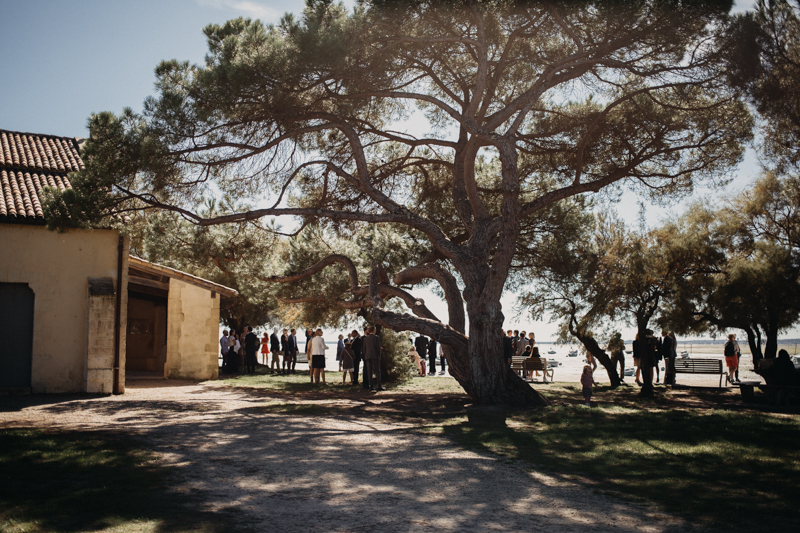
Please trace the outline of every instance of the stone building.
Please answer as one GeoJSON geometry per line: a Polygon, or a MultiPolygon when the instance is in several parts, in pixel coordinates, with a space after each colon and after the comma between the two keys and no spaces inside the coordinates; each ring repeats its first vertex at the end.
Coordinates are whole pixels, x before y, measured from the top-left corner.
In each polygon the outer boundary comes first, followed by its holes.
{"type": "Polygon", "coordinates": [[[218,342],[220,301],[235,298],[237,293],[232,289],[175,269],[151,263],[130,255],[128,272],[127,337],[127,371],[155,372],[172,379],[208,379],[217,377],[219,346],[218,342]]]}
{"type": "Polygon", "coordinates": [[[41,204],[43,187],[70,188],[68,173],[82,169],[79,139],[0,130],[0,369],[0,389],[52,393],[60,392],[123,393],[126,370],[155,372],[169,378],[211,379],[217,376],[217,341],[220,301],[236,297],[236,291],[185,273],[128,256],[128,241],[113,229],[71,229],[62,233],[46,230],[41,204]]]}

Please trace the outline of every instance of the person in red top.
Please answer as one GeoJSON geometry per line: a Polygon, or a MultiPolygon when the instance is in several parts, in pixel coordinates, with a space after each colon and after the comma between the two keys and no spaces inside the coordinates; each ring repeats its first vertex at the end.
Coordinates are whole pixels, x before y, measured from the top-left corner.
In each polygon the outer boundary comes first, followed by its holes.
{"type": "Polygon", "coordinates": [[[263,363],[266,367],[267,363],[267,360],[269,352],[269,340],[268,336],[265,331],[261,340],[261,351],[263,363]]]}

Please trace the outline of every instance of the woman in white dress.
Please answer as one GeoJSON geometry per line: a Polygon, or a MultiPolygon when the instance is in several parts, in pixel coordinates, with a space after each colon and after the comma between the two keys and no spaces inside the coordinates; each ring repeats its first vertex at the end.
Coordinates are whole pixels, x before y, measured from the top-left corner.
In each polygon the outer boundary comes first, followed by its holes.
{"type": "Polygon", "coordinates": [[[314,336],[311,340],[311,365],[313,372],[313,377],[316,384],[319,384],[321,373],[322,383],[325,384],[325,352],[328,348],[322,336],[323,333],[321,329],[317,329],[314,336]]]}

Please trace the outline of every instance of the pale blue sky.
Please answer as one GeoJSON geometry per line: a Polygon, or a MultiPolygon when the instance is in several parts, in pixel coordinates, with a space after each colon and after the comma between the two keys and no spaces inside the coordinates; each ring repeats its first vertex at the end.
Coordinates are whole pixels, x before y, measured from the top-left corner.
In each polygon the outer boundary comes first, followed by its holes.
{"type": "MultiPolygon", "coordinates": [[[[0,0],[0,72],[4,81],[0,98],[0,129],[70,136],[87,136],[86,122],[90,114],[101,111],[119,112],[126,106],[139,111],[145,97],[153,92],[153,69],[161,60],[174,59],[202,62],[207,47],[201,28],[210,23],[220,23],[239,16],[258,18],[266,22],[277,22],[286,11],[300,13],[304,4],[302,0],[0,0]]],[[[755,0],[744,0],[747,6],[755,0]]]]}
{"type": "MultiPolygon", "coordinates": [[[[176,59],[199,63],[203,61],[206,45],[201,29],[210,23],[220,23],[239,16],[258,18],[266,22],[277,22],[285,11],[300,13],[305,3],[301,0],[81,0],[0,0],[0,70],[4,82],[0,94],[0,129],[78,137],[88,136],[87,119],[93,113],[104,111],[120,112],[126,106],[140,111],[144,98],[153,93],[153,70],[161,60],[176,59]]],[[[756,159],[750,156],[739,172],[730,189],[740,189],[753,179],[758,170],[756,159]]],[[[617,210],[630,222],[634,222],[638,213],[637,198],[627,194],[617,210]]],[[[667,208],[649,208],[651,222],[655,224],[661,218],[676,216],[682,211],[682,202],[667,208]]],[[[533,328],[539,338],[549,337],[556,329],[550,324],[533,324],[525,318],[515,324],[527,330],[533,328]]],[[[510,318],[513,299],[507,296],[503,301],[506,316],[510,318]]],[[[749,8],[756,0],[743,0],[734,10],[749,8]]],[[[697,195],[720,193],[700,190],[697,195]]],[[[428,294],[428,302],[436,298],[428,294]]],[[[447,313],[439,309],[440,317],[447,313]]],[[[800,336],[794,330],[790,336],[800,336]]]]}

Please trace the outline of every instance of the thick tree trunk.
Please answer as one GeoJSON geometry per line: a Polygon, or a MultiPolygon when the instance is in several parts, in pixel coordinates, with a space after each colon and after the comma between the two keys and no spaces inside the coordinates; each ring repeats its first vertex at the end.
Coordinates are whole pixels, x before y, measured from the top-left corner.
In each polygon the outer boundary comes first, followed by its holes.
{"type": "Polygon", "coordinates": [[[761,348],[761,335],[760,330],[748,327],[744,329],[747,336],[747,341],[751,352],[753,363],[753,369],[758,370],[760,360],[764,358],[764,355],[761,348]]]}
{"type": "Polygon", "coordinates": [[[471,305],[467,300],[468,315],[470,322],[469,338],[449,328],[443,331],[441,325],[404,314],[400,314],[385,310],[378,298],[377,304],[372,310],[375,323],[400,331],[414,331],[436,337],[442,346],[449,365],[450,373],[478,405],[545,406],[551,404],[548,400],[509,369],[503,357],[502,340],[503,317],[499,300],[491,304],[480,303],[471,305]]]}
{"type": "Polygon", "coordinates": [[[611,360],[607,353],[601,348],[593,337],[580,334],[581,333],[574,333],[573,335],[580,341],[590,354],[600,362],[607,372],[612,387],[615,388],[621,384],[621,380],[616,368],[616,362],[611,360]]]}
{"type": "Polygon", "coordinates": [[[777,324],[771,323],[768,328],[765,328],[766,340],[764,354],[764,358],[776,358],[778,349],[778,329],[777,324]]]}
{"type": "Polygon", "coordinates": [[[476,303],[467,301],[467,306],[469,321],[469,334],[467,354],[455,354],[451,362],[451,373],[475,402],[479,405],[505,404],[519,406],[545,406],[551,403],[531,386],[510,370],[503,357],[502,336],[503,316],[499,302],[488,303],[484,302],[476,303]]]}

